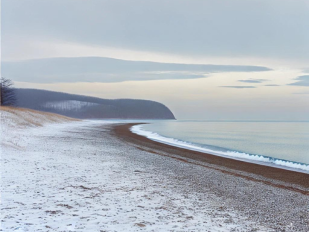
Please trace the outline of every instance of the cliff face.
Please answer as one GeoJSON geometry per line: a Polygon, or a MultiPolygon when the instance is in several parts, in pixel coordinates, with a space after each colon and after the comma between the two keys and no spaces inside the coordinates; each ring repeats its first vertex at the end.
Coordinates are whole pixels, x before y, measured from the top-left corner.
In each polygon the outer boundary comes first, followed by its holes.
{"type": "Polygon", "coordinates": [[[113,100],[107,99],[103,99],[85,96],[43,90],[31,89],[14,89],[17,97],[17,106],[20,107],[55,113],[71,117],[86,119],[87,118],[107,119],[111,118],[126,119],[175,119],[173,113],[164,105],[155,101],[128,99],[117,99],[113,100]]]}

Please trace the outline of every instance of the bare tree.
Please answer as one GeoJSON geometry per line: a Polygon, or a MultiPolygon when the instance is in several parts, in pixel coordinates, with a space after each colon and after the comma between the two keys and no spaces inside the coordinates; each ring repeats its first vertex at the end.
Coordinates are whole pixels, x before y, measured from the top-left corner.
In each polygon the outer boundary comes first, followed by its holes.
{"type": "Polygon", "coordinates": [[[15,105],[17,101],[14,88],[13,87],[13,82],[9,79],[2,77],[1,76],[0,83],[0,105],[5,106],[13,106],[15,105]]]}

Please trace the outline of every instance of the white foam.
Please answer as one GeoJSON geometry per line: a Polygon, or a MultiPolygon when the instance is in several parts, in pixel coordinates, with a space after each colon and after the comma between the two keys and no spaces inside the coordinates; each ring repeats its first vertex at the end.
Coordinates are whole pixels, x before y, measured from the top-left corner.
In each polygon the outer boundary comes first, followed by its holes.
{"type": "Polygon", "coordinates": [[[273,166],[279,168],[291,170],[301,172],[309,173],[309,165],[284,160],[276,159],[272,159],[272,158],[259,155],[252,155],[245,153],[234,151],[215,151],[211,149],[199,146],[195,144],[168,137],[162,136],[154,132],[147,131],[142,129],[142,125],[136,125],[130,128],[131,132],[148,138],[154,141],[160,142],[166,144],[178,147],[201,152],[234,159],[248,162],[261,164],[267,166],[273,166]]]}

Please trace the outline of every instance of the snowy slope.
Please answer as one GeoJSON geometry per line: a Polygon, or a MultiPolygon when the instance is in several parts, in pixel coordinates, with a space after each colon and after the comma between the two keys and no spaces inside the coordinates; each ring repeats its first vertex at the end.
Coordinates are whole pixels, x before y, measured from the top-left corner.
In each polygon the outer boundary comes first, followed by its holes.
{"type": "Polygon", "coordinates": [[[6,146],[11,146],[17,148],[21,147],[20,143],[27,137],[28,137],[25,133],[25,129],[40,127],[44,125],[55,123],[62,123],[72,121],[78,121],[78,120],[59,115],[43,112],[26,109],[18,108],[5,107],[1,106],[0,109],[0,116],[1,124],[0,128],[1,136],[1,147],[6,146]]]}

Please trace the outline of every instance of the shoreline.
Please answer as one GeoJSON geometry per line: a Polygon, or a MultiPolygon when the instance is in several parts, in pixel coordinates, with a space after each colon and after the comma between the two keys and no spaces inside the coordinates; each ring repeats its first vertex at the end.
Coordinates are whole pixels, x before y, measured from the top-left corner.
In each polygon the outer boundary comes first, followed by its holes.
{"type": "Polygon", "coordinates": [[[309,165],[301,162],[293,161],[268,156],[256,154],[251,154],[241,151],[233,150],[222,148],[228,150],[233,153],[254,157],[258,157],[269,160],[263,160],[263,161],[252,158],[242,157],[237,156],[233,155],[222,154],[222,151],[218,151],[214,150],[208,148],[208,149],[190,142],[179,140],[175,138],[163,136],[153,132],[141,129],[139,128],[137,129],[134,127],[144,125],[143,124],[138,124],[131,127],[129,130],[135,134],[140,135],[149,139],[157,142],[175,147],[182,148],[192,151],[195,151],[203,153],[222,157],[246,162],[249,163],[259,164],[264,166],[273,167],[281,169],[288,170],[295,172],[299,172],[309,174],[309,165]],[[281,162],[287,163],[296,166],[298,165],[308,167],[308,169],[301,167],[295,167],[287,165],[280,164],[276,164],[275,160],[281,162]],[[164,140],[175,140],[178,142],[168,142],[164,140]],[[155,134],[155,136],[152,135],[155,134]]]}
{"type": "Polygon", "coordinates": [[[305,195],[309,195],[309,174],[270,166],[233,159],[183,148],[155,141],[141,135],[133,133],[130,129],[131,127],[143,123],[131,123],[123,125],[117,125],[112,128],[112,133],[121,139],[132,144],[141,150],[147,151],[157,155],[169,156],[171,158],[184,162],[191,163],[208,168],[215,169],[227,174],[247,179],[253,181],[261,182],[275,187],[282,188],[301,193],[305,195]]]}

